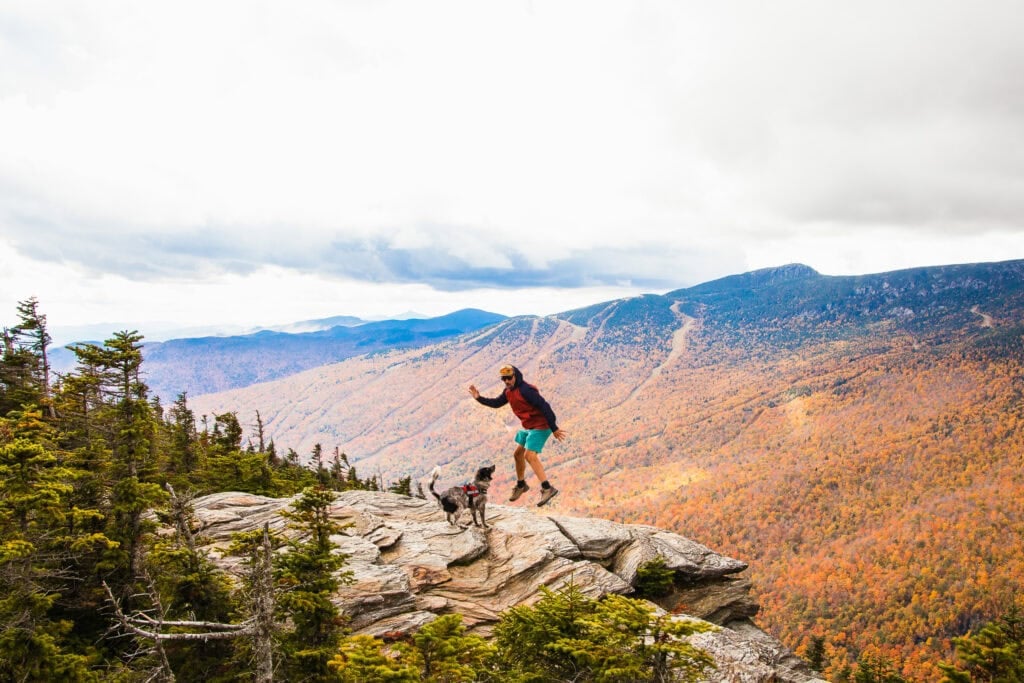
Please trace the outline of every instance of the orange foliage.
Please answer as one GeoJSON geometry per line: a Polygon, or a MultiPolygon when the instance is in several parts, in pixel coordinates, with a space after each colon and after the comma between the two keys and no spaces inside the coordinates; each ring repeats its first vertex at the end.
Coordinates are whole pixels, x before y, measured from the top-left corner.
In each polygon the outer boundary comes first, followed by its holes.
{"type": "Polygon", "coordinates": [[[655,435],[653,421],[645,420],[647,435],[602,457],[617,464],[616,487],[595,487],[592,498],[573,502],[588,514],[667,527],[751,564],[749,572],[763,610],[758,621],[798,652],[815,636],[825,636],[834,672],[868,649],[902,663],[904,675],[913,680],[938,680],[937,661],[951,658],[951,638],[992,618],[1010,596],[1019,593],[1024,574],[1024,437],[1024,372],[1018,359],[972,357],[955,347],[940,353],[903,340],[884,353],[860,353],[856,344],[828,345],[764,366],[753,377],[748,364],[723,362],[710,374],[676,375],[681,385],[670,410],[659,411],[667,425],[655,435]],[[685,470],[695,475],[667,492],[657,483],[685,470]],[[637,467],[654,456],[661,466],[637,467]]]}

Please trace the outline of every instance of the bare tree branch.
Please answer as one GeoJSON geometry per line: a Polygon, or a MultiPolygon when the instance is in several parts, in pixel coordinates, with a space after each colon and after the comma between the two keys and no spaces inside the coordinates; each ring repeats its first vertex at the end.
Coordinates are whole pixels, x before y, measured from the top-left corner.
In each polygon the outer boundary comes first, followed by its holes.
{"type": "Polygon", "coordinates": [[[137,613],[130,616],[125,615],[105,580],[103,585],[107,593],[108,599],[114,608],[117,619],[124,629],[132,634],[158,642],[175,641],[201,641],[229,639],[251,634],[253,630],[253,619],[239,624],[228,624],[213,622],[189,622],[159,621],[142,613],[137,613]],[[209,630],[193,633],[174,633],[162,632],[159,628],[174,626],[204,628],[209,630]],[[158,629],[142,628],[137,624],[150,624],[158,629]]]}
{"type": "Polygon", "coordinates": [[[200,621],[190,621],[156,620],[145,614],[140,614],[137,616],[128,617],[128,620],[136,624],[144,624],[180,628],[189,628],[230,631],[240,631],[248,629],[252,626],[253,619],[246,620],[238,624],[230,624],[218,622],[200,621]]]}

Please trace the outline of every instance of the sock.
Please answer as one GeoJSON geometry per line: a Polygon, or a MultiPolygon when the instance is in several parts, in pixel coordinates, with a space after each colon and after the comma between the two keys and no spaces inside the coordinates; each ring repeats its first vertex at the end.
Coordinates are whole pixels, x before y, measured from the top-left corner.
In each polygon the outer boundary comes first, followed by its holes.
{"type": "Polygon", "coordinates": [[[522,488],[526,486],[526,481],[521,479],[518,479],[516,487],[518,488],[522,488]]]}
{"type": "Polygon", "coordinates": [[[551,488],[551,486],[548,480],[546,480],[541,483],[542,489],[547,489],[551,488]]]}

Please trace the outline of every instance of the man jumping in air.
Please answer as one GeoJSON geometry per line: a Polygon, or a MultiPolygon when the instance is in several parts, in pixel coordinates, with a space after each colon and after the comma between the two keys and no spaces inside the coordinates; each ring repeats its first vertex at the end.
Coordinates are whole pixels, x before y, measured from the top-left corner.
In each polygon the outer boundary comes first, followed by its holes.
{"type": "Polygon", "coordinates": [[[469,386],[469,393],[480,403],[491,408],[498,408],[508,404],[521,422],[523,427],[515,436],[517,447],[514,453],[515,469],[518,481],[509,499],[515,501],[530,488],[525,480],[525,467],[528,462],[541,484],[542,491],[538,506],[543,506],[559,493],[548,481],[539,457],[546,440],[552,435],[558,440],[562,440],[567,433],[558,428],[554,412],[535,386],[524,382],[521,371],[513,365],[505,365],[500,370],[500,376],[505,388],[502,394],[495,398],[482,397],[474,384],[469,386]]]}

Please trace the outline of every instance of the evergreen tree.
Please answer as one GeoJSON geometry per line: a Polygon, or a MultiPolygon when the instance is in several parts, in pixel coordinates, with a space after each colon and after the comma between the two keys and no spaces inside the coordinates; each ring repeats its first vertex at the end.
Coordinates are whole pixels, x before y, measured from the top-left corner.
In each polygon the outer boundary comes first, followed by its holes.
{"type": "MultiPolygon", "coordinates": [[[[194,521],[190,495],[178,495],[170,488],[170,504],[165,513],[173,523],[176,532],[173,536],[157,539],[147,553],[147,567],[158,592],[163,615],[166,619],[224,623],[230,622],[236,609],[229,580],[198,547],[198,541],[192,533],[194,521]]],[[[209,681],[232,680],[236,677],[229,667],[232,651],[231,643],[224,640],[200,640],[196,641],[171,641],[165,646],[168,665],[181,679],[209,681]]]]}
{"type": "Polygon", "coordinates": [[[1024,616],[1016,605],[1012,605],[1005,615],[980,629],[976,634],[955,638],[954,643],[959,664],[940,663],[939,667],[944,673],[943,683],[968,683],[972,681],[988,681],[992,683],[1019,683],[1024,680],[1024,616]]]}
{"type": "Polygon", "coordinates": [[[276,558],[275,581],[279,589],[278,606],[293,626],[282,638],[283,665],[289,680],[337,681],[337,674],[327,664],[337,651],[342,632],[342,616],[330,598],[340,585],[351,580],[351,572],[341,570],[347,558],[338,552],[330,537],[341,532],[342,527],[329,517],[334,495],[329,489],[307,488],[283,515],[290,521],[290,526],[301,534],[298,538],[288,541],[288,551],[276,558]]]}
{"type": "Polygon", "coordinates": [[[824,671],[826,665],[825,640],[823,636],[813,636],[805,652],[805,658],[811,668],[815,671],[820,672],[824,671]]]}
{"type": "MultiPolygon", "coordinates": [[[[54,388],[54,399],[58,414],[56,439],[63,455],[62,462],[73,473],[68,480],[73,489],[66,500],[68,511],[91,510],[91,515],[69,514],[67,518],[69,535],[109,534],[112,526],[111,491],[114,484],[113,448],[117,427],[117,407],[111,399],[113,376],[105,366],[103,348],[92,345],[71,347],[78,360],[75,372],[62,376],[54,388]]],[[[118,568],[123,556],[117,547],[106,549],[97,546],[88,550],[80,549],[73,554],[75,581],[66,581],[61,602],[63,618],[75,621],[75,635],[86,642],[101,642],[107,646],[118,647],[117,643],[101,640],[110,624],[101,610],[107,598],[100,579],[111,572],[127,574],[118,568]]]]}
{"type": "Polygon", "coordinates": [[[169,430],[170,434],[168,459],[170,472],[186,476],[194,472],[199,467],[199,441],[194,412],[188,407],[186,393],[182,392],[178,396],[169,412],[169,430]]]}
{"type": "Polygon", "coordinates": [[[249,491],[248,478],[244,462],[244,454],[240,451],[243,430],[234,411],[214,416],[214,426],[207,453],[207,466],[205,474],[204,489],[212,491],[249,491]]]}
{"type": "Polygon", "coordinates": [[[347,487],[347,479],[350,466],[347,455],[336,446],[332,458],[330,470],[330,475],[332,488],[339,490],[345,490],[347,487]]]}
{"type": "Polygon", "coordinates": [[[420,668],[389,651],[385,643],[380,639],[365,635],[348,636],[340,645],[338,653],[330,660],[330,666],[337,672],[338,680],[342,683],[417,683],[422,680],[420,668]]]}
{"type": "Polygon", "coordinates": [[[331,486],[331,476],[324,464],[323,459],[322,447],[320,443],[315,443],[311,455],[311,467],[314,473],[319,486],[327,488],[331,486]]]}
{"type": "Polygon", "coordinates": [[[366,636],[349,636],[342,641],[339,651],[330,663],[345,683],[363,683],[369,681],[387,681],[447,683],[471,682],[485,679],[493,672],[491,662],[495,648],[480,636],[466,634],[461,615],[449,613],[425,625],[410,638],[388,647],[382,640],[366,636]]]}
{"type": "Polygon", "coordinates": [[[202,492],[229,491],[240,491],[276,497],[292,495],[318,482],[316,473],[298,464],[297,454],[289,448],[289,457],[282,461],[276,456],[276,448],[271,440],[263,453],[252,447],[240,451],[243,431],[235,413],[230,412],[215,416],[212,434],[206,431],[199,433],[197,442],[198,458],[202,465],[190,478],[202,492]]]}
{"type": "Polygon", "coordinates": [[[905,683],[905,679],[897,672],[894,663],[884,656],[865,653],[858,658],[856,667],[853,672],[853,683],[905,683]]]}
{"type": "Polygon", "coordinates": [[[636,589],[639,596],[646,597],[661,597],[670,593],[674,585],[675,571],[667,567],[664,556],[658,555],[637,567],[636,589]]]}
{"type": "Polygon", "coordinates": [[[406,476],[391,484],[387,490],[390,492],[410,497],[412,496],[411,487],[411,476],[406,476]]]}
{"type": "Polygon", "coordinates": [[[495,648],[480,636],[466,634],[466,629],[460,614],[444,615],[425,625],[412,636],[411,643],[400,643],[400,651],[408,652],[408,657],[419,670],[420,680],[450,683],[479,680],[486,673],[489,660],[493,657],[495,648]]]}
{"type": "MultiPolygon", "coordinates": [[[[44,371],[45,364],[36,349],[40,347],[44,350],[48,341],[48,336],[43,337],[44,344],[26,344],[25,334],[21,327],[16,326],[11,328],[3,327],[3,354],[0,360],[0,416],[27,405],[47,405],[47,397],[44,385],[48,376],[48,368],[44,371]]],[[[19,312],[24,303],[19,304],[19,312]]]]}
{"type": "Polygon", "coordinates": [[[74,624],[56,616],[54,608],[65,580],[72,575],[74,553],[113,546],[103,535],[68,533],[74,526],[73,519],[89,516],[92,511],[69,509],[66,500],[72,489],[68,482],[72,473],[61,465],[50,444],[49,429],[41,420],[42,414],[37,410],[9,413],[0,432],[12,435],[0,445],[0,680],[95,680],[95,676],[88,671],[86,656],[68,651],[63,644],[74,624]]]}
{"type": "Polygon", "coordinates": [[[247,642],[237,645],[236,661],[246,664],[248,668],[255,670],[255,680],[259,683],[268,683],[273,680],[279,648],[277,644],[280,628],[275,619],[277,608],[275,597],[276,591],[274,575],[274,552],[280,547],[281,539],[271,535],[268,523],[260,530],[235,534],[228,549],[229,554],[242,557],[247,570],[243,578],[243,585],[247,598],[243,609],[247,612],[253,625],[247,642]]]}
{"type": "Polygon", "coordinates": [[[669,615],[657,618],[648,603],[612,594],[599,601],[586,596],[572,583],[558,591],[542,588],[543,598],[532,606],[516,606],[502,614],[494,632],[501,668],[517,678],[534,681],[696,681],[713,663],[709,656],[684,640],[685,636],[710,629],[704,623],[675,620],[669,615]]]}
{"type": "Polygon", "coordinates": [[[213,447],[223,454],[230,454],[239,451],[244,432],[235,412],[230,412],[215,416],[215,422],[213,434],[213,447]]]}
{"type": "Polygon", "coordinates": [[[11,330],[15,337],[28,341],[25,346],[35,360],[31,365],[31,376],[37,387],[40,395],[39,403],[51,418],[56,417],[50,394],[50,369],[48,357],[48,349],[53,339],[48,332],[46,316],[39,312],[39,302],[34,296],[27,300],[18,303],[17,310],[20,320],[19,324],[11,330]]]}
{"type": "Polygon", "coordinates": [[[119,554],[115,559],[115,571],[118,576],[112,578],[126,600],[134,591],[134,583],[141,575],[141,550],[145,534],[153,528],[152,522],[144,522],[144,513],[165,501],[165,494],[155,482],[156,466],[151,447],[155,424],[147,398],[148,388],[141,378],[142,355],[140,342],[142,338],[138,333],[122,331],[106,341],[101,353],[102,364],[113,381],[107,388],[115,404],[115,414],[112,453],[111,525],[109,536],[120,543],[119,554]]]}
{"type": "Polygon", "coordinates": [[[61,378],[57,398],[59,418],[58,425],[66,447],[70,449],[81,447],[99,438],[112,442],[114,434],[104,427],[111,421],[104,418],[102,412],[109,410],[105,400],[109,377],[104,365],[104,356],[101,348],[91,344],[82,344],[69,347],[76,357],[76,367],[74,372],[61,378]]]}
{"type": "Polygon", "coordinates": [[[365,488],[363,483],[359,478],[355,466],[350,466],[347,471],[346,476],[345,487],[344,485],[345,490],[361,490],[365,488]]]}

